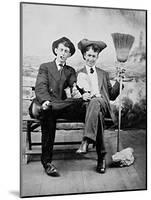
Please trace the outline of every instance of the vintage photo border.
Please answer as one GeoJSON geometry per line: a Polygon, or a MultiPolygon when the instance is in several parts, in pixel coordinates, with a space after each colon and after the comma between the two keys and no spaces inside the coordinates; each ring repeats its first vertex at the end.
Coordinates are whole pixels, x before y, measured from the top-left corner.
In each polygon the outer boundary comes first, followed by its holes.
{"type": "MultiPolygon", "coordinates": [[[[47,3],[25,2],[21,2],[20,5],[20,133],[22,133],[22,127],[23,129],[22,122],[23,102],[22,98],[23,92],[22,88],[23,86],[22,76],[23,72],[23,31],[22,33],[23,27],[23,22],[22,24],[23,16],[23,9],[22,5],[27,4],[43,5],[54,6],[61,6],[66,7],[64,6],[71,7],[78,7],[91,8],[110,9],[116,9],[127,10],[140,11],[144,11],[146,14],[146,54],[147,56],[147,48],[148,50],[147,41],[147,13],[148,11],[143,9],[139,9],[123,8],[102,7],[94,6],[74,5],[56,4],[47,3]]],[[[148,128],[147,119],[146,121],[146,191],[147,189],[147,185],[148,179],[147,181],[148,173],[148,164],[147,159],[148,151],[147,153],[148,143],[147,139],[148,137],[148,133],[147,126],[148,128]]],[[[21,171],[22,154],[21,150],[22,144],[22,138],[20,135],[20,192],[21,190],[22,169],[21,171]]],[[[147,70],[148,66],[148,61],[146,56],[146,101],[146,102],[148,106],[147,97],[148,92],[147,83],[147,74],[148,74],[147,70]]],[[[49,195],[45,194],[47,195],[33,196],[26,196],[29,197],[36,197],[55,196],[57,195],[49,195]]],[[[104,193],[120,192],[121,191],[116,190],[118,191],[107,191],[104,193]]],[[[93,191],[95,192],[90,192],[90,195],[92,193],[103,193],[105,192],[97,192],[93,191]]],[[[125,192],[130,191],[136,191],[134,190],[125,190],[125,192]]],[[[76,193],[79,194],[89,194],[89,193],[76,193]]],[[[58,194],[57,196],[60,196],[64,195],[64,194],[58,194]]],[[[66,195],[73,195],[74,194],[65,194],[66,195]]],[[[147,111],[146,113],[146,119],[147,117],[147,111]]],[[[137,189],[140,190],[145,190],[143,189],[137,189]]]]}

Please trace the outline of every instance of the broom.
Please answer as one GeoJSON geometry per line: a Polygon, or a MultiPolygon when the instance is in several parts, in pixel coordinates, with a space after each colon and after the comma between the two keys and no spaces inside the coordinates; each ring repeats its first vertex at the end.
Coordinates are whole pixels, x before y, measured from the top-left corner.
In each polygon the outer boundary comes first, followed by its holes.
{"type": "Polygon", "coordinates": [[[116,53],[117,60],[119,63],[119,72],[120,84],[119,101],[119,111],[118,126],[117,143],[117,152],[119,152],[119,146],[120,134],[121,118],[121,103],[122,103],[121,99],[122,83],[122,76],[120,76],[121,69],[123,71],[124,64],[127,60],[129,55],[130,50],[133,44],[135,38],[132,35],[120,33],[113,33],[111,34],[113,41],[116,53]]]}

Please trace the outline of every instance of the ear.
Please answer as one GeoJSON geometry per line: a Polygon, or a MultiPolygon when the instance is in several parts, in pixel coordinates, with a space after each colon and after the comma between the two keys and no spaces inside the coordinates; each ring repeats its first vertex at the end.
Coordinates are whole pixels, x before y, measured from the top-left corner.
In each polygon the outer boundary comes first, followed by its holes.
{"type": "Polygon", "coordinates": [[[68,55],[68,59],[71,55],[71,54],[69,51],[68,55]]]}
{"type": "Polygon", "coordinates": [[[86,53],[83,53],[83,58],[85,61],[85,57],[86,53]]]}
{"type": "Polygon", "coordinates": [[[58,50],[56,47],[54,50],[57,55],[58,50]]]}

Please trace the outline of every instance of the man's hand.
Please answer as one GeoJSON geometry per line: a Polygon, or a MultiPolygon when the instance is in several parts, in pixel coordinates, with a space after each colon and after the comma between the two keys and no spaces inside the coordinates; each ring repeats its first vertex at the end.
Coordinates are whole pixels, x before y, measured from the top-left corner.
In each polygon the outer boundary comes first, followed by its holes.
{"type": "Polygon", "coordinates": [[[87,92],[83,94],[82,97],[84,101],[90,100],[91,98],[91,94],[88,92],[87,92]]]}
{"type": "Polygon", "coordinates": [[[76,98],[81,98],[82,96],[79,91],[77,91],[71,95],[73,96],[71,97],[76,98]]]}
{"type": "Polygon", "coordinates": [[[49,108],[50,102],[51,101],[45,101],[42,105],[42,109],[45,110],[47,110],[49,108]]]}
{"type": "Polygon", "coordinates": [[[120,82],[121,77],[123,80],[125,78],[125,74],[126,70],[122,68],[120,69],[121,68],[117,68],[116,76],[115,80],[119,82],[120,82]]]}
{"type": "Polygon", "coordinates": [[[76,88],[72,90],[72,98],[81,98],[82,96],[78,89],[76,88]]]}

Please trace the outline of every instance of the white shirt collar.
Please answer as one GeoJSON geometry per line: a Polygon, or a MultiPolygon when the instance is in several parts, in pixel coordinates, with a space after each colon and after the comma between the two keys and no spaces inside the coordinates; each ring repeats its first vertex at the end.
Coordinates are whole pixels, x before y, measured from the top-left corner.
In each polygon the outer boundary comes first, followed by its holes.
{"type": "Polygon", "coordinates": [[[90,67],[86,65],[85,64],[86,68],[86,69],[88,73],[89,74],[93,74],[91,73],[90,72],[90,68],[93,68],[94,72],[96,72],[96,66],[95,65],[91,67],[90,67]]]}
{"type": "MultiPolygon", "coordinates": [[[[56,60],[55,60],[58,70],[58,72],[61,68],[60,64],[59,66],[60,63],[56,60]]],[[[64,63],[63,67],[65,65],[64,63]]]]}

